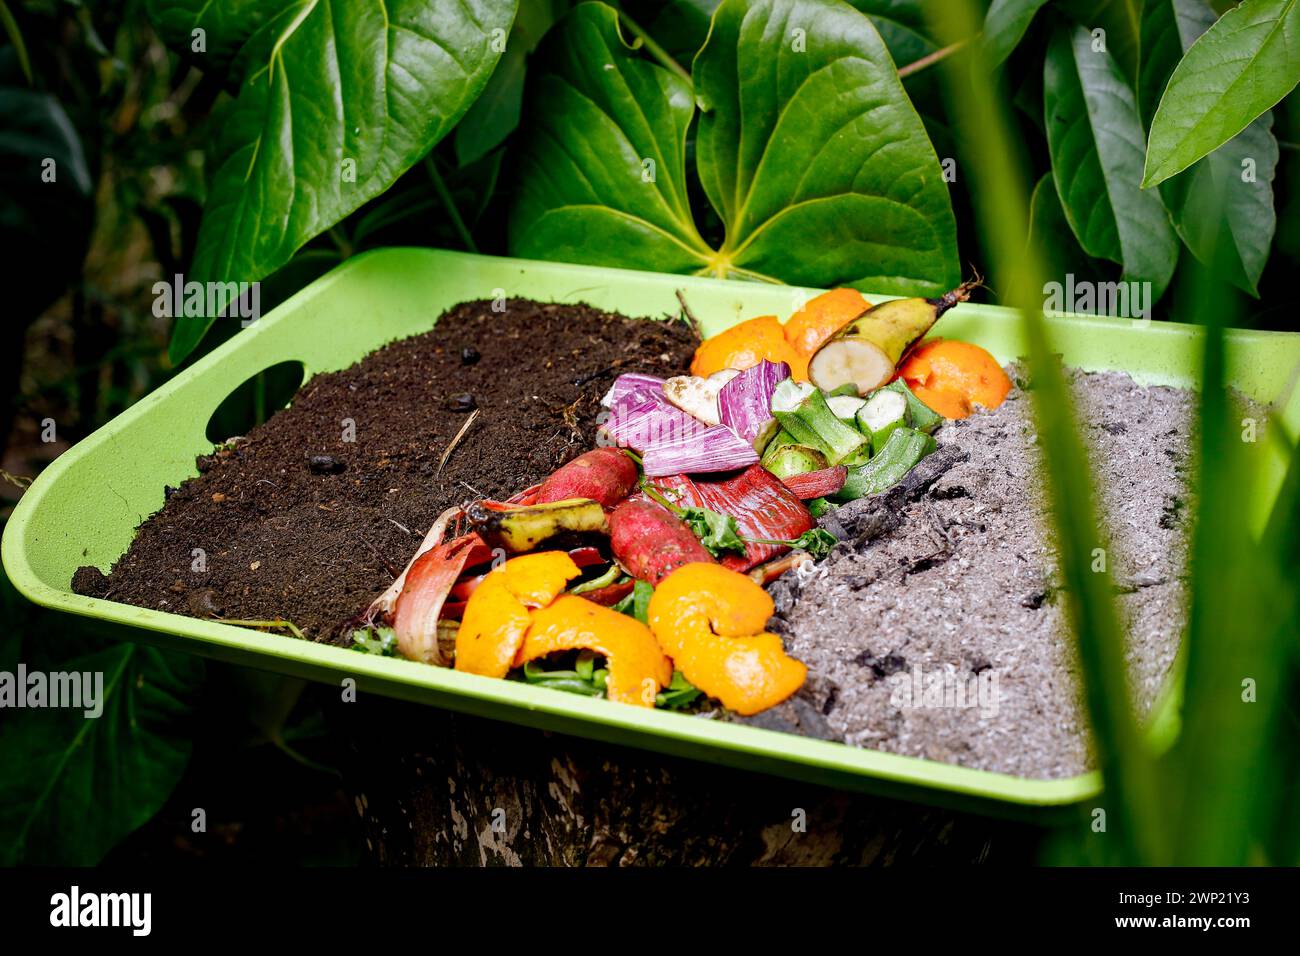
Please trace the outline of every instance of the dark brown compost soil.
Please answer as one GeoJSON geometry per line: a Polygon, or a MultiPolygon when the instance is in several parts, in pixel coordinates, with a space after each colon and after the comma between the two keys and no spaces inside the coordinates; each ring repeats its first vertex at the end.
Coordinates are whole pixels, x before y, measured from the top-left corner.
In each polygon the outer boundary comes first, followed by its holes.
{"type": "Polygon", "coordinates": [[[290,406],[239,440],[198,459],[199,474],[171,493],[162,509],[142,523],[132,544],[106,577],[94,568],[80,568],[72,583],[76,592],[192,616],[291,621],[315,640],[337,639],[340,626],[382,592],[411,557],[434,518],[452,504],[479,497],[505,497],[533,483],[593,444],[599,398],[615,375],[631,370],[668,376],[684,371],[696,341],[684,324],[631,319],[587,307],[510,300],[504,313],[493,312],[489,301],[464,303],[445,314],[431,331],[387,345],[346,370],[316,376],[302,387],[290,406]],[[477,416],[443,464],[441,460],[475,409],[477,416]]]}

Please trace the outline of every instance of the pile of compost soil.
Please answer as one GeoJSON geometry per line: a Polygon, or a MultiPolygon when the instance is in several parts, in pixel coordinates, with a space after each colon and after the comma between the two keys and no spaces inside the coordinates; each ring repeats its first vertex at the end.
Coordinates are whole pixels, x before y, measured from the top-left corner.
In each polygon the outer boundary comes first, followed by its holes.
{"type": "Polygon", "coordinates": [[[697,340],[683,324],[627,318],[581,305],[546,304],[516,299],[495,313],[489,301],[467,302],[447,312],[428,333],[391,343],[345,370],[313,377],[286,408],[239,440],[198,459],[199,475],[170,492],[163,508],[143,523],[129,549],[106,576],[94,568],[80,568],[72,581],[76,592],[197,617],[291,621],[315,640],[338,639],[341,625],[382,592],[411,557],[436,515],[455,504],[478,497],[507,498],[593,445],[599,398],[616,375],[631,371],[670,376],[685,371],[697,340]],[[478,415],[443,465],[442,458],[474,408],[478,415]]]}
{"type": "MultiPolygon", "coordinates": [[[[822,521],[849,540],[809,574],[784,576],[773,588],[779,612],[773,623],[793,656],[809,666],[809,680],[794,699],[756,719],[759,723],[865,747],[1034,778],[1061,778],[1085,771],[1092,764],[1077,665],[1046,520],[1045,484],[1029,396],[1017,387],[999,408],[946,424],[936,435],[940,448],[884,497],[847,504],[822,521]]],[[[1105,553],[1129,636],[1127,658],[1136,706],[1144,714],[1155,700],[1174,659],[1185,619],[1184,580],[1187,559],[1188,471],[1195,402],[1190,390],[1137,386],[1126,374],[1067,371],[1093,466],[1109,543],[1105,553]]]]}

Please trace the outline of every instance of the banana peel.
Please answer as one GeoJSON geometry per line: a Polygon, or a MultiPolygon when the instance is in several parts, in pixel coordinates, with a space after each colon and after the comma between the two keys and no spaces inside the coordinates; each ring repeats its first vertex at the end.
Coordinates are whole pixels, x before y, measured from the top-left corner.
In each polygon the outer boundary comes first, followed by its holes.
{"type": "Polygon", "coordinates": [[[969,298],[971,291],[983,283],[977,277],[936,298],[912,298],[892,300],[867,310],[841,329],[818,349],[809,362],[809,376],[814,385],[828,392],[851,384],[861,397],[888,383],[893,377],[899,362],[912,345],[924,337],[939,318],[950,309],[969,298]]]}
{"type": "Polygon", "coordinates": [[[489,547],[502,549],[511,554],[521,554],[536,550],[543,543],[562,534],[595,532],[608,533],[608,524],[604,508],[596,501],[583,498],[573,498],[559,501],[502,510],[486,507],[478,501],[466,508],[466,514],[475,530],[489,547]]]}

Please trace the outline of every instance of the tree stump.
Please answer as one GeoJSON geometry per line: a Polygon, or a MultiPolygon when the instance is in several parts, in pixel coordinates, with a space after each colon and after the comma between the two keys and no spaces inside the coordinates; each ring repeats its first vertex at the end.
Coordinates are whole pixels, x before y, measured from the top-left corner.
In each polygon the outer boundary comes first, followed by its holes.
{"type": "Polygon", "coordinates": [[[366,695],[357,703],[333,705],[329,722],[345,738],[344,783],[362,819],[369,857],[379,865],[454,866],[523,865],[562,866],[641,865],[860,865],[906,862],[926,864],[1031,861],[1039,832],[1032,828],[811,785],[366,695]]]}

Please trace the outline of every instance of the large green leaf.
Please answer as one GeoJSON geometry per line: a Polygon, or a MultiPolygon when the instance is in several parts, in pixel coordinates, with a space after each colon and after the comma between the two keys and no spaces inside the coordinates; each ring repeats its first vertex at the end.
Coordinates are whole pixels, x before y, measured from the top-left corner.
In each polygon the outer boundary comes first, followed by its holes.
{"type": "MultiPolygon", "coordinates": [[[[1198,259],[1215,267],[1220,276],[1255,295],[1266,262],[1276,226],[1272,184],[1279,156],[1278,144],[1271,131],[1272,115],[1268,110],[1243,131],[1180,174],[1159,184],[1179,235],[1198,259]]],[[[1142,36],[1143,49],[1138,94],[1144,118],[1150,123],[1169,79],[1184,54],[1217,19],[1206,0],[1148,0],[1143,9],[1142,36]]]]}
{"type": "Polygon", "coordinates": [[[1191,47],[1171,75],[1152,122],[1143,176],[1143,186],[1155,185],[1183,170],[1242,131],[1249,123],[1287,95],[1300,81],[1300,0],[1246,0],[1219,19],[1191,47]]]}
{"type": "Polygon", "coordinates": [[[454,143],[457,160],[463,166],[471,164],[499,145],[518,126],[522,104],[527,59],[558,17],[552,0],[532,0],[522,4],[511,30],[506,47],[484,90],[455,128],[454,143]]]}
{"type": "Polygon", "coordinates": [[[227,67],[247,40],[266,22],[290,5],[285,0],[164,0],[146,0],[146,10],[150,20],[164,42],[173,49],[185,51],[189,58],[202,65],[220,69],[227,67]]]}
{"type": "Polygon", "coordinates": [[[959,279],[954,222],[948,190],[923,125],[904,92],[887,49],[871,21],[846,4],[825,0],[725,0],[715,15],[710,37],[693,64],[700,109],[696,153],[703,189],[726,225],[726,240],[712,266],[717,274],[761,275],[813,286],[852,284],[886,293],[914,294],[948,288],[959,279]]]}
{"type": "Polygon", "coordinates": [[[547,36],[530,77],[529,136],[520,152],[518,189],[511,222],[511,248],[515,255],[815,285],[854,284],[883,292],[933,293],[957,282],[955,228],[948,193],[924,127],[903,91],[884,43],[867,18],[837,0],[726,0],[716,12],[708,41],[694,61],[695,89],[677,74],[643,60],[621,39],[614,10],[602,4],[581,4],[547,36]],[[690,213],[685,165],[686,137],[696,102],[702,108],[696,139],[697,168],[706,194],[726,227],[726,242],[715,252],[702,240],[690,213]]]}
{"type": "Polygon", "coordinates": [[[1104,268],[1115,268],[1088,256],[1080,246],[1068,223],[1051,172],[1040,177],[1031,195],[1027,244],[1044,265],[1045,279],[1067,285],[1066,275],[1073,275],[1076,280],[1096,281],[1104,278],[1104,268]]]}
{"type": "Polygon", "coordinates": [[[927,35],[925,19],[920,0],[848,0],[854,8],[867,15],[885,42],[895,63],[901,67],[913,62],[937,50],[937,44],[927,35]]]}
{"type": "Polygon", "coordinates": [[[1019,44],[1038,10],[1049,0],[992,0],[985,18],[982,36],[987,65],[991,69],[997,67],[1009,56],[1019,44]]]}
{"type": "Polygon", "coordinates": [[[1152,282],[1152,302],[1161,296],[1177,265],[1179,243],[1158,192],[1141,190],[1142,128],[1133,92],[1109,53],[1094,52],[1090,32],[1083,27],[1061,28],[1052,33],[1044,70],[1045,122],[1054,177],[1065,214],[1081,246],[1090,255],[1122,264],[1124,279],[1152,282]]]}
{"type": "Polygon", "coordinates": [[[1079,25],[1088,29],[1096,42],[1104,46],[1131,85],[1136,85],[1139,55],[1140,24],[1142,0],[1057,0],[1053,5],[1079,25]]]}
{"type": "Polygon", "coordinates": [[[687,192],[685,164],[686,134],[694,109],[690,84],[678,75],[635,56],[620,34],[616,11],[600,2],[576,6],[547,36],[539,48],[530,72],[527,135],[519,150],[517,192],[510,222],[510,249],[518,256],[679,272],[705,271],[712,255],[692,222],[687,192]]]}
{"type": "MultiPolygon", "coordinates": [[[[344,3],[328,0],[293,0],[253,33],[237,57],[245,78],[237,98],[216,121],[211,184],[190,276],[198,281],[245,281],[259,279],[286,263],[299,247],[387,188],[452,128],[487,83],[515,14],[515,0],[465,0],[459,3],[407,0],[344,3]]],[[[173,361],[187,354],[213,321],[209,318],[179,320],[172,342],[173,361]]]]}
{"type": "MultiPolygon", "coordinates": [[[[102,715],[88,719],[80,709],[46,708],[9,711],[0,727],[0,864],[94,865],[125,836],[151,818],[168,798],[187,765],[191,748],[193,703],[203,676],[201,660],[128,643],[78,640],[81,652],[69,659],[27,659],[27,668],[102,674],[102,715]]],[[[46,634],[42,643],[61,643],[62,635],[46,634]]]]}

